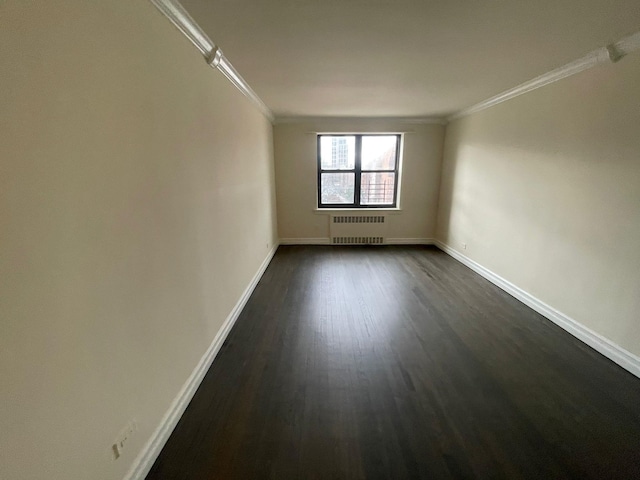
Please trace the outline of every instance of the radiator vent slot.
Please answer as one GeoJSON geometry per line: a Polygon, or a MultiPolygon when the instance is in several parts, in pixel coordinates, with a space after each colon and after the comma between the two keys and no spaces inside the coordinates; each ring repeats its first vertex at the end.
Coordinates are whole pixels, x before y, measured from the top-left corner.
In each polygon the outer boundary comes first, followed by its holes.
{"type": "Polygon", "coordinates": [[[329,227],[329,231],[332,245],[355,245],[384,244],[387,233],[387,228],[388,224],[385,220],[385,214],[353,215],[336,214],[331,216],[329,227]]]}
{"type": "Polygon", "coordinates": [[[333,216],[333,223],[385,223],[385,216],[379,215],[374,216],[333,216]]]}
{"type": "Polygon", "coordinates": [[[348,245],[359,245],[384,244],[384,238],[379,236],[370,236],[366,237],[357,236],[353,237],[332,237],[332,243],[337,245],[341,244],[348,245]]]}

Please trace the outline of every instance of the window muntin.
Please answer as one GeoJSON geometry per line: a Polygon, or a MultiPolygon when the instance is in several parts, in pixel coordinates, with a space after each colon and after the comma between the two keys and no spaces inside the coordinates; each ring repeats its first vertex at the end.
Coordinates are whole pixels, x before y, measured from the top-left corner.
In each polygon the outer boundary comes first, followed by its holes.
{"type": "Polygon", "coordinates": [[[397,198],[400,134],[364,134],[338,135],[320,134],[318,138],[318,208],[366,208],[397,207],[397,198]]]}

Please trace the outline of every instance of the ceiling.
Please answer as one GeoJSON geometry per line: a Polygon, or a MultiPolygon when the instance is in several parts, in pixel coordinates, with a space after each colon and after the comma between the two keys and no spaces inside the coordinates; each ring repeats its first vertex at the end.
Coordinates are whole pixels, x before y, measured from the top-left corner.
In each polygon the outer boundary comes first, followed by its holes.
{"type": "Polygon", "coordinates": [[[640,29],[640,2],[635,0],[273,0],[181,0],[182,4],[276,116],[437,117],[449,115],[576,59],[592,51],[640,29]]]}

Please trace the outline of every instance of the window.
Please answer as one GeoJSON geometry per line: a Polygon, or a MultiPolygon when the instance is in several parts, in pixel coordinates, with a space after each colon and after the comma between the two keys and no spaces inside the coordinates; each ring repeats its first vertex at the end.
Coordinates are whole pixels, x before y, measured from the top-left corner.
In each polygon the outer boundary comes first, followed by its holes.
{"type": "Polygon", "coordinates": [[[317,143],[318,159],[318,208],[365,208],[396,207],[398,178],[400,134],[351,134],[349,135],[318,135],[317,143]]]}

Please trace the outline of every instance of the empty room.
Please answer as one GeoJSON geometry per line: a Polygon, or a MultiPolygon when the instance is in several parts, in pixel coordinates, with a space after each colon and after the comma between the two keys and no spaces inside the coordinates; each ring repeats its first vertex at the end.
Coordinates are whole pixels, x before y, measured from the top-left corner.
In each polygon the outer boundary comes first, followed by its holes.
{"type": "Polygon", "coordinates": [[[640,6],[636,0],[443,1],[185,0],[36,1],[0,0],[0,479],[4,480],[425,479],[640,479],[640,6]]]}

